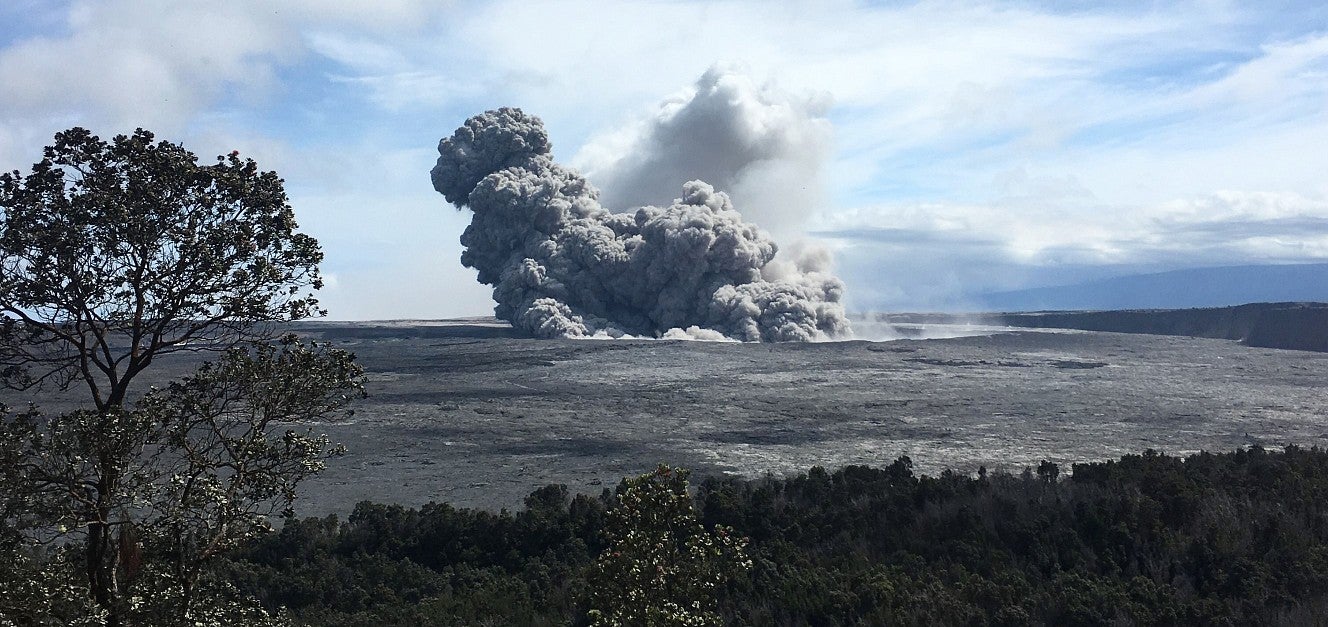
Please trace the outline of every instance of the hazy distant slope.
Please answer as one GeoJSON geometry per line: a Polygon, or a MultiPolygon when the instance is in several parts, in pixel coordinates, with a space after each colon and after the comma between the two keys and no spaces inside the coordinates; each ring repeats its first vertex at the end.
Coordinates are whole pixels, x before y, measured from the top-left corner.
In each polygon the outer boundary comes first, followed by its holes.
{"type": "Polygon", "coordinates": [[[980,308],[993,311],[1161,309],[1227,306],[1262,302],[1328,301],[1328,263],[1317,264],[1228,266],[1116,277],[1071,285],[989,293],[979,297],[980,308]]]}
{"type": "Polygon", "coordinates": [[[1256,347],[1328,352],[1328,302],[1281,302],[1277,303],[1253,303],[1234,306],[1205,308],[998,312],[975,314],[920,313],[878,314],[875,321],[887,324],[980,324],[1030,328],[1067,329],[1123,333],[1182,336],[1234,340],[1256,347]]]}
{"type": "Polygon", "coordinates": [[[1010,326],[1045,328],[1064,328],[1094,331],[1172,335],[1238,340],[1250,346],[1328,352],[1328,303],[1255,303],[1230,307],[1158,310],[1062,311],[995,314],[995,319],[1010,326]]]}

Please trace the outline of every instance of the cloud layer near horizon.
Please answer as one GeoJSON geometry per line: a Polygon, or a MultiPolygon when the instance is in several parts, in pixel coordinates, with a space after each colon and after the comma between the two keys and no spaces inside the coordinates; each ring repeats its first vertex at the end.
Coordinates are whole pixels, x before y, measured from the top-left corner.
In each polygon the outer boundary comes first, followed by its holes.
{"type": "Polygon", "coordinates": [[[1252,5],[1217,1],[1083,5],[1070,12],[1031,2],[905,4],[792,3],[390,2],[195,3],[110,1],[53,3],[19,0],[0,9],[0,169],[26,169],[55,131],[79,124],[107,136],[143,125],[206,156],[238,149],[285,176],[301,223],[324,243],[334,284],[323,296],[335,318],[433,317],[485,313],[491,306],[486,289],[456,262],[464,220],[440,204],[425,180],[435,139],[475,112],[503,105],[518,105],[546,120],[557,155],[623,180],[620,202],[635,203],[653,193],[646,171],[675,169],[686,161],[616,164],[612,142],[670,142],[667,105],[709,95],[724,110],[785,108],[774,133],[734,134],[704,155],[729,158],[751,148],[773,151],[762,175],[727,170],[719,157],[701,178],[729,177],[739,198],[745,185],[771,228],[820,233],[838,257],[851,306],[916,308],[962,301],[965,294],[1130,269],[1324,260],[1328,248],[1328,8],[1310,1],[1252,5]],[[696,82],[718,63],[730,81],[696,82]]]}

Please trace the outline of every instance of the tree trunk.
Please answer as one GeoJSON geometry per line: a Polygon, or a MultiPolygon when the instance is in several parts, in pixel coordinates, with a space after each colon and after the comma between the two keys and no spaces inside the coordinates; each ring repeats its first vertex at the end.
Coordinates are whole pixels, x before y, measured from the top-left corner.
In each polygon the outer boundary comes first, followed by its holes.
{"type": "Polygon", "coordinates": [[[107,612],[106,627],[126,627],[129,623],[124,615],[125,605],[121,596],[117,574],[120,552],[118,544],[113,537],[110,522],[112,514],[111,502],[116,486],[116,473],[107,462],[101,467],[102,475],[98,482],[97,508],[94,519],[89,523],[86,568],[92,595],[97,604],[107,612]]]}

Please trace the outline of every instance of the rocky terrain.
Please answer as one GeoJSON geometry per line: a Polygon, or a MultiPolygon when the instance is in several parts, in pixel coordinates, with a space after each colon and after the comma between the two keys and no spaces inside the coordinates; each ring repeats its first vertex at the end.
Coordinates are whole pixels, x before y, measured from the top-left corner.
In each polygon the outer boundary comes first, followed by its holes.
{"type": "Polygon", "coordinates": [[[1062,463],[1106,458],[1153,448],[1177,454],[1199,450],[1227,450],[1246,445],[1328,444],[1328,355],[1254,348],[1222,340],[1110,333],[1020,331],[946,339],[804,344],[750,344],[671,341],[541,341],[502,337],[505,328],[482,325],[380,327],[361,325],[308,330],[356,351],[371,371],[371,394],[350,422],[321,426],[352,451],[309,487],[305,512],[335,511],[361,499],[419,504],[431,500],[490,507],[515,507],[533,487],[554,482],[592,493],[663,462],[696,468],[700,473],[787,473],[817,465],[884,464],[908,454],[920,470],[1003,468],[1016,470],[1045,458],[1062,463]]]}

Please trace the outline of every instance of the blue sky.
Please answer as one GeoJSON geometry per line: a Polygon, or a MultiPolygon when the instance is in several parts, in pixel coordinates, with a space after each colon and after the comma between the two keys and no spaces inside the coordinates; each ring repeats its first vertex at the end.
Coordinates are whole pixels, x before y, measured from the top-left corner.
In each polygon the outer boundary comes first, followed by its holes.
{"type": "Polygon", "coordinates": [[[79,124],[107,137],[142,125],[206,157],[236,149],[284,175],[301,225],[324,244],[329,285],[321,296],[334,319],[433,318],[489,313],[489,294],[458,261],[467,215],[446,205],[427,183],[437,141],[473,114],[497,106],[518,105],[546,120],[558,158],[612,182],[615,163],[625,152],[662,149],[641,143],[641,129],[695,91],[696,80],[713,67],[743,78],[735,89],[763,94],[749,113],[799,139],[762,158],[782,162],[778,177],[748,181],[734,196],[745,215],[780,235],[831,249],[854,309],[940,309],[960,306],[975,294],[1125,273],[1185,267],[1328,261],[1328,7],[1320,2],[883,2],[564,2],[140,1],[64,2],[9,0],[0,14],[0,168],[26,170],[56,131],[79,124]]]}

